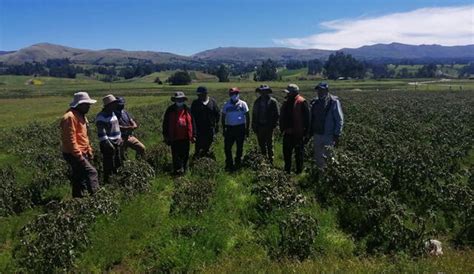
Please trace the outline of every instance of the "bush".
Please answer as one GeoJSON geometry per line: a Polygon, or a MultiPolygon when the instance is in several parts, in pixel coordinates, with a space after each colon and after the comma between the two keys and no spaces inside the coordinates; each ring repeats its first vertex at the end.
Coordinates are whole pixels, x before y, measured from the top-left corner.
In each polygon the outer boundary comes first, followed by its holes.
{"type": "Polygon", "coordinates": [[[290,213],[286,220],[281,222],[280,227],[281,240],[279,245],[281,254],[290,258],[301,260],[308,258],[313,252],[313,248],[318,232],[318,222],[309,214],[296,211],[290,213]]]}
{"type": "Polygon", "coordinates": [[[199,157],[201,158],[196,158],[192,160],[191,165],[192,169],[191,170],[193,175],[202,178],[215,179],[219,173],[220,169],[218,164],[215,160],[208,157],[199,157]]]}
{"type": "Polygon", "coordinates": [[[144,192],[148,191],[151,185],[150,179],[156,175],[153,169],[147,162],[143,161],[125,161],[121,167],[119,168],[118,173],[112,176],[110,181],[115,185],[121,188],[123,193],[124,191],[127,196],[132,196],[138,193],[144,192]]]}
{"type": "Polygon", "coordinates": [[[147,148],[145,156],[146,161],[149,163],[156,173],[163,173],[171,171],[171,156],[170,158],[171,153],[169,147],[163,143],[159,143],[154,145],[147,148]]]}
{"type": "Polygon", "coordinates": [[[4,168],[0,168],[0,217],[4,217],[8,216],[12,214],[21,212],[28,208],[30,208],[32,204],[31,192],[28,189],[20,187],[15,180],[13,169],[14,168],[8,167],[4,168]]]}
{"type": "Polygon", "coordinates": [[[209,202],[215,191],[216,185],[214,181],[208,180],[204,178],[200,178],[193,180],[183,178],[177,181],[175,187],[172,198],[172,203],[170,207],[170,213],[180,213],[201,214],[209,207],[209,202]]]}
{"type": "Polygon", "coordinates": [[[19,244],[15,247],[14,256],[18,261],[19,265],[25,270],[37,273],[66,272],[70,269],[78,255],[86,246],[89,240],[88,235],[89,227],[99,214],[114,214],[117,210],[117,205],[113,195],[105,190],[101,190],[94,195],[81,199],[74,199],[50,204],[48,212],[37,216],[34,220],[21,229],[20,234],[21,239],[19,244]]]}
{"type": "Polygon", "coordinates": [[[192,80],[191,77],[187,71],[178,71],[176,72],[168,78],[168,81],[173,85],[186,85],[190,84],[192,80]]]}

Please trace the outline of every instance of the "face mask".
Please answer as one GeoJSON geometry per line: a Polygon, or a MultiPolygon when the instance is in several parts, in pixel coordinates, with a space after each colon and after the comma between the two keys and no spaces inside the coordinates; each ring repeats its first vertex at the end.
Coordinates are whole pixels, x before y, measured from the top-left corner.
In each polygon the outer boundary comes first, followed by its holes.
{"type": "Polygon", "coordinates": [[[239,94],[236,94],[231,96],[231,100],[234,102],[237,102],[239,99],[239,94]]]}
{"type": "Polygon", "coordinates": [[[184,102],[176,102],[176,106],[179,107],[183,107],[184,106],[184,102]]]}

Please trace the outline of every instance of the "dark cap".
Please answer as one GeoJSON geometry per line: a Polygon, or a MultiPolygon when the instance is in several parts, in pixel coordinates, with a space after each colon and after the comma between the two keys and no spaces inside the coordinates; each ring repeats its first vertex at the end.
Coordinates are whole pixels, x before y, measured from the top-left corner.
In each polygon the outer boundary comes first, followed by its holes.
{"type": "Polygon", "coordinates": [[[324,90],[328,90],[329,88],[329,86],[327,82],[320,82],[315,88],[315,90],[319,90],[317,89],[324,90]]]}
{"type": "Polygon", "coordinates": [[[203,86],[199,86],[196,91],[198,93],[208,93],[208,92],[207,88],[203,86]]]}
{"type": "Polygon", "coordinates": [[[125,105],[126,101],[125,101],[124,97],[116,97],[117,99],[118,104],[121,105],[125,105]]]}

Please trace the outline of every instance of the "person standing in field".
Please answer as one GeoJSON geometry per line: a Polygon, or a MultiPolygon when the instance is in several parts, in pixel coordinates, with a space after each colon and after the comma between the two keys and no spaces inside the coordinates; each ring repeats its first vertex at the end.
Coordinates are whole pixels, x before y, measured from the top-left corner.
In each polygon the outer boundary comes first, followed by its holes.
{"type": "Polygon", "coordinates": [[[103,156],[104,183],[108,183],[110,175],[115,174],[120,166],[122,165],[121,150],[123,142],[121,135],[120,127],[118,119],[115,113],[118,107],[118,98],[110,94],[103,98],[103,110],[96,115],[96,122],[97,132],[100,143],[100,149],[103,156]]]}
{"type": "Polygon", "coordinates": [[[133,134],[133,132],[138,126],[133,117],[129,112],[125,110],[125,99],[122,97],[117,97],[118,102],[118,106],[115,112],[118,119],[121,133],[121,137],[123,141],[123,146],[121,150],[122,156],[121,154],[122,159],[125,159],[125,154],[128,147],[134,150],[137,154],[137,158],[143,158],[145,153],[145,147],[133,134]]]}
{"type": "Polygon", "coordinates": [[[262,85],[255,90],[261,95],[254,101],[252,116],[252,130],[256,133],[259,146],[263,155],[268,159],[270,163],[273,163],[273,132],[278,124],[279,116],[279,109],[277,100],[271,96],[272,90],[268,85],[262,85]]]}
{"type": "Polygon", "coordinates": [[[343,129],[343,112],[339,98],[329,93],[329,87],[327,83],[321,82],[314,88],[317,93],[317,97],[311,103],[311,126],[310,133],[313,137],[314,147],[314,156],[315,162],[319,169],[323,169],[326,165],[326,159],[330,157],[328,148],[337,146],[343,129]]]}
{"type": "Polygon", "coordinates": [[[227,171],[232,171],[241,166],[241,163],[245,138],[249,136],[250,119],[249,110],[247,103],[240,99],[240,92],[239,88],[235,87],[228,90],[230,99],[225,103],[222,109],[222,115],[221,119],[223,128],[224,143],[224,147],[226,159],[226,163],[225,167],[227,171]],[[233,159],[232,150],[234,143],[237,145],[235,160],[233,159]]]}
{"type": "Polygon", "coordinates": [[[310,114],[308,102],[299,93],[299,87],[295,84],[291,84],[283,91],[287,94],[286,101],[282,104],[280,112],[280,129],[283,134],[283,151],[285,166],[285,171],[291,174],[292,158],[293,151],[295,152],[296,168],[296,173],[299,174],[303,171],[304,141],[309,132],[310,124],[310,114]]]}
{"type": "Polygon", "coordinates": [[[89,194],[93,194],[99,189],[98,176],[98,172],[91,163],[93,156],[93,151],[88,136],[88,121],[86,117],[91,105],[97,102],[91,99],[87,92],[78,92],[74,94],[74,98],[70,105],[70,107],[63,116],[60,123],[61,133],[61,149],[65,160],[70,167],[71,171],[70,178],[72,185],[72,197],[77,198],[83,197],[86,190],[89,194]]]}
{"type": "Polygon", "coordinates": [[[211,146],[218,131],[218,126],[220,115],[220,111],[216,101],[212,98],[208,96],[208,92],[207,87],[199,86],[196,91],[198,98],[193,101],[191,107],[191,111],[196,127],[196,132],[195,155],[198,157],[209,156],[211,146]]]}
{"type": "Polygon", "coordinates": [[[194,120],[192,116],[190,108],[184,102],[188,99],[183,92],[179,91],[170,99],[174,103],[167,108],[164,117],[162,127],[163,132],[162,132],[165,143],[171,147],[174,174],[179,175],[183,175],[187,171],[188,165],[190,147],[190,143],[194,143],[196,139],[196,133],[194,120]]]}

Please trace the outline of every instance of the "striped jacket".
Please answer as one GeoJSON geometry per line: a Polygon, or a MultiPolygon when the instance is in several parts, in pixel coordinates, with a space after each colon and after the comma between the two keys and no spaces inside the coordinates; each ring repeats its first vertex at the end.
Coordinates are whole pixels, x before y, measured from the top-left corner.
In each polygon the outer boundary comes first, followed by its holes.
{"type": "Polygon", "coordinates": [[[121,140],[121,133],[119,123],[117,116],[113,113],[107,113],[103,111],[98,113],[96,117],[96,124],[99,141],[103,141],[108,140],[115,144],[121,140]]]}

